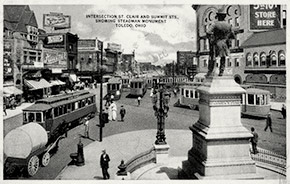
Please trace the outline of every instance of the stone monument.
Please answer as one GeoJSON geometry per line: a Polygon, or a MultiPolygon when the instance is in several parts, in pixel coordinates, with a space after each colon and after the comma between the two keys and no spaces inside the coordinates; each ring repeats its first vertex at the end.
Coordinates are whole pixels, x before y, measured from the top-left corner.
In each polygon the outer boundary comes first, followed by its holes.
{"type": "Polygon", "coordinates": [[[251,158],[249,148],[249,140],[253,135],[241,124],[241,99],[242,95],[246,91],[235,82],[231,74],[223,75],[224,69],[222,66],[217,77],[214,71],[216,56],[225,57],[225,52],[220,49],[227,49],[228,37],[225,35],[221,35],[221,33],[230,34],[231,30],[223,30],[232,28],[225,23],[219,24],[219,21],[223,21],[226,15],[220,11],[216,14],[219,20],[217,24],[222,26],[214,26],[211,44],[210,59],[209,70],[204,83],[198,89],[200,94],[199,107],[199,120],[190,127],[192,134],[192,147],[188,152],[188,159],[182,163],[182,169],[188,178],[197,179],[257,179],[262,178],[256,174],[256,168],[255,163],[251,158]],[[224,44],[221,48],[217,49],[217,43],[224,44]],[[223,52],[222,56],[218,53],[213,52],[223,52]]]}

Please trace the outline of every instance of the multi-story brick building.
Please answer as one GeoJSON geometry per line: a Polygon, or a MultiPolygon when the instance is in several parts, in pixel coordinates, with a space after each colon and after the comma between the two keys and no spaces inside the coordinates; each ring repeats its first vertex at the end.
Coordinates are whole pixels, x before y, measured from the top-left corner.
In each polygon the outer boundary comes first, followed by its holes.
{"type": "MultiPolygon", "coordinates": [[[[221,9],[228,14],[225,19],[231,26],[235,33],[236,37],[232,42],[230,49],[231,53],[226,59],[226,70],[233,74],[235,81],[240,84],[246,83],[250,83],[258,87],[270,90],[273,94],[272,97],[281,98],[286,95],[285,92],[285,77],[286,70],[283,59],[286,53],[285,48],[286,39],[285,35],[286,21],[286,6],[282,5],[275,6],[255,6],[254,9],[258,9],[262,11],[274,11],[273,7],[277,9],[273,15],[277,16],[274,21],[278,21],[278,26],[275,27],[276,30],[271,30],[269,26],[264,29],[253,29],[253,24],[260,26],[262,21],[259,22],[257,17],[253,17],[253,5],[194,5],[192,6],[196,13],[197,30],[196,34],[197,38],[198,66],[199,72],[207,72],[209,56],[209,41],[206,34],[207,29],[213,22],[217,21],[216,16],[216,12],[221,9]],[[270,68],[265,64],[268,57],[269,59],[276,58],[276,62],[272,63],[270,68]],[[282,62],[277,61],[280,57],[282,62]]],[[[219,65],[219,58],[217,58],[217,68],[219,65]]]]}

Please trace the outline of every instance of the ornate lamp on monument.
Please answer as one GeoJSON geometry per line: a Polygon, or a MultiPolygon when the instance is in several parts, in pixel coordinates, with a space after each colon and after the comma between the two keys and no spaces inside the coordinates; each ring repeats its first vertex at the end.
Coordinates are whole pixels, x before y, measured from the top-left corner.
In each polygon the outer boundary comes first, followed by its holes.
{"type": "Polygon", "coordinates": [[[156,140],[154,146],[154,148],[156,152],[156,162],[159,163],[164,163],[167,161],[168,155],[169,145],[166,143],[165,138],[166,140],[165,133],[165,119],[169,110],[170,94],[167,90],[164,85],[160,84],[159,83],[158,89],[156,85],[153,90],[152,100],[154,113],[157,119],[157,131],[156,140]],[[159,95],[156,93],[159,92],[159,95]],[[159,105],[158,103],[159,100],[159,105]]]}

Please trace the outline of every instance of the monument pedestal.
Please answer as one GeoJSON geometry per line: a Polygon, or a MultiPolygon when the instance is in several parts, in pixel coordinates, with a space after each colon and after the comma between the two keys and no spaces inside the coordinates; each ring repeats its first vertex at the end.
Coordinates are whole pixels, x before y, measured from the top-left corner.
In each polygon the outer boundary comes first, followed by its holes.
{"type": "Polygon", "coordinates": [[[262,177],[256,175],[256,169],[255,162],[251,159],[249,149],[249,139],[253,136],[241,123],[241,95],[246,92],[235,82],[231,76],[227,76],[217,77],[213,76],[206,79],[205,83],[198,88],[200,94],[199,107],[199,120],[189,128],[192,132],[192,147],[188,153],[188,160],[183,163],[183,170],[189,178],[202,179],[261,179],[262,177]]]}
{"type": "Polygon", "coordinates": [[[167,144],[159,144],[161,145],[154,144],[154,149],[156,153],[156,163],[159,164],[166,164],[168,162],[169,150],[170,146],[167,144]]]}

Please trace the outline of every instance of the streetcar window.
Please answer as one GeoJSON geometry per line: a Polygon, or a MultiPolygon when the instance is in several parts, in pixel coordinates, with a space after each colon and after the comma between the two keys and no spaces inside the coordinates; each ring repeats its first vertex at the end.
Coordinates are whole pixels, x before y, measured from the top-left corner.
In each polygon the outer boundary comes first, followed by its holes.
{"type": "Polygon", "coordinates": [[[133,88],[133,83],[131,83],[131,88],[133,88]]]}
{"type": "Polygon", "coordinates": [[[254,104],[254,95],[250,94],[248,94],[248,104],[254,104]]]}
{"type": "Polygon", "coordinates": [[[25,122],[27,122],[27,113],[24,113],[23,116],[25,122]]]}
{"type": "Polygon", "coordinates": [[[28,113],[28,122],[34,122],[35,118],[35,117],[34,113],[28,113]]]}
{"type": "Polygon", "coordinates": [[[193,92],[194,91],[190,90],[190,98],[193,98],[193,92]]]}
{"type": "Polygon", "coordinates": [[[75,109],[77,109],[83,107],[81,105],[81,101],[79,101],[77,102],[78,106],[77,104],[78,108],[75,109]]]}
{"type": "Polygon", "coordinates": [[[142,88],[142,83],[139,83],[139,88],[142,88]]]}
{"type": "Polygon", "coordinates": [[[182,97],[184,94],[184,89],[182,87],[181,92],[182,97]]]}
{"type": "Polygon", "coordinates": [[[87,101],[88,105],[91,104],[91,98],[88,98],[87,101]]]}
{"type": "Polygon", "coordinates": [[[47,119],[51,119],[52,117],[52,110],[50,108],[47,112],[46,110],[46,117],[47,119]]]}
{"type": "Polygon", "coordinates": [[[256,98],[257,96],[256,100],[256,104],[259,105],[265,105],[264,102],[263,95],[257,95],[256,98]]]}
{"type": "Polygon", "coordinates": [[[90,98],[92,98],[92,103],[95,103],[95,97],[94,96],[90,98]]]}
{"type": "Polygon", "coordinates": [[[42,121],[41,114],[42,113],[36,113],[36,120],[37,122],[41,122],[42,121]]]}
{"type": "Polygon", "coordinates": [[[82,106],[83,108],[86,104],[86,99],[82,100],[82,106]]]}
{"type": "Polygon", "coordinates": [[[64,114],[68,113],[67,112],[67,105],[64,105],[63,110],[64,110],[64,114]]]}
{"type": "Polygon", "coordinates": [[[115,88],[115,84],[112,84],[112,90],[115,90],[116,86],[115,88]]]}
{"type": "Polygon", "coordinates": [[[195,93],[195,98],[199,98],[198,92],[196,90],[195,93]]]}
{"type": "Polygon", "coordinates": [[[71,106],[71,110],[74,111],[75,109],[75,103],[72,103],[71,106]]]}
{"type": "Polygon", "coordinates": [[[54,117],[55,117],[59,116],[59,112],[57,107],[55,108],[54,109],[54,117]]]}
{"type": "Polygon", "coordinates": [[[185,97],[189,97],[189,91],[187,90],[185,90],[185,97]]]}
{"type": "Polygon", "coordinates": [[[67,109],[70,110],[71,108],[71,104],[69,104],[71,103],[67,104],[67,109]]]}
{"type": "Polygon", "coordinates": [[[62,115],[63,113],[62,106],[60,106],[58,107],[59,111],[59,115],[62,115]]]}

